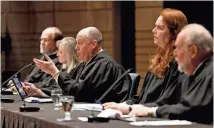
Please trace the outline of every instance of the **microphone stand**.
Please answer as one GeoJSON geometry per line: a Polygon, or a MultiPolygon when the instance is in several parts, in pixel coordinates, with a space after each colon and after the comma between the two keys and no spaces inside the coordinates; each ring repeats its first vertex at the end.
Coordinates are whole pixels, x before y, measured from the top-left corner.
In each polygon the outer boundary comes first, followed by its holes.
{"type": "Polygon", "coordinates": [[[96,99],[96,103],[99,103],[97,104],[101,103],[101,102],[105,97],[114,87],[120,80],[130,72],[133,70],[131,69],[129,69],[126,71],[114,82],[104,93],[97,101],[96,99]]]}
{"type": "MultiPolygon", "coordinates": [[[[3,82],[5,83],[1,84],[1,86],[2,88],[4,84],[5,85],[7,83],[15,76],[26,68],[30,66],[34,65],[34,63],[31,63],[27,65],[22,68],[17,72],[10,77],[10,78],[3,82]]],[[[9,91],[4,91],[11,87],[15,85],[10,86],[10,83],[9,86],[4,88],[3,90],[1,87],[1,93],[7,95],[13,95],[13,92],[9,91]]]]}
{"type": "Polygon", "coordinates": [[[11,80],[12,78],[26,68],[30,66],[34,65],[34,63],[31,63],[27,65],[22,68],[8,79],[2,84],[1,83],[1,87],[11,80]]]}

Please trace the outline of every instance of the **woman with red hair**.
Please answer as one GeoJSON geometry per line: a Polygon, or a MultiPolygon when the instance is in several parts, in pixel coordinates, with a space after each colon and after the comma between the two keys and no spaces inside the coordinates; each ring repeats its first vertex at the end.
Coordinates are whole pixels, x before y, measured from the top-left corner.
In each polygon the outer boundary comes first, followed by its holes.
{"type": "Polygon", "coordinates": [[[176,102],[178,97],[175,92],[180,89],[177,80],[180,74],[177,68],[178,67],[173,57],[173,48],[175,40],[178,34],[182,28],[188,23],[185,15],[181,11],[174,9],[166,8],[161,11],[160,15],[156,21],[154,29],[152,30],[154,37],[154,42],[157,46],[156,54],[149,59],[149,63],[150,63],[147,74],[146,74],[141,92],[139,97],[128,100],[124,103],[119,103],[119,104],[112,102],[103,104],[105,108],[111,108],[119,110],[123,112],[123,114],[128,114],[130,110],[129,109],[129,105],[134,104],[138,104],[138,103],[146,105],[150,107],[156,106],[164,104],[172,104],[176,102]]]}

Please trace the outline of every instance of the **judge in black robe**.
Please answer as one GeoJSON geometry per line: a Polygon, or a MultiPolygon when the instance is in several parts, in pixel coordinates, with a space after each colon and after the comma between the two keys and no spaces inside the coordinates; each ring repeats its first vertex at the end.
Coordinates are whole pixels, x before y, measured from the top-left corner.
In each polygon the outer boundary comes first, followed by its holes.
{"type": "Polygon", "coordinates": [[[187,76],[185,75],[181,76],[182,81],[181,82],[182,90],[181,88],[181,93],[180,102],[176,104],[172,105],[163,105],[159,107],[158,108],[156,112],[157,116],[158,117],[162,117],[172,119],[188,120],[190,121],[209,124],[213,122],[213,56],[211,56],[207,58],[192,76],[187,76]]]}
{"type": "Polygon", "coordinates": [[[150,116],[164,118],[186,120],[194,122],[209,124],[213,124],[213,38],[209,32],[202,25],[196,24],[190,24],[185,26],[179,34],[176,40],[175,44],[175,48],[174,55],[177,62],[179,66],[179,70],[186,73],[178,77],[178,83],[181,87],[179,91],[177,92],[179,100],[176,104],[166,104],[156,107],[148,107],[145,105],[133,105],[131,110],[130,115],[145,116],[150,116]]]}
{"type": "MultiPolygon", "coordinates": [[[[62,66],[61,65],[59,62],[57,55],[57,41],[61,40],[63,37],[63,35],[59,28],[55,27],[47,27],[42,33],[40,37],[40,53],[43,54],[47,54],[52,60],[58,69],[62,66]]],[[[44,92],[48,91],[49,93],[52,88],[60,88],[56,86],[56,83],[53,78],[51,81],[52,76],[40,70],[38,67],[34,66],[31,70],[28,76],[26,77],[25,82],[24,84],[23,82],[23,86],[28,85],[32,85],[40,89],[44,92]]],[[[45,61],[45,57],[42,55],[40,59],[45,61]]]]}
{"type": "MultiPolygon", "coordinates": [[[[65,94],[71,95],[75,96],[75,100],[77,101],[86,102],[92,102],[92,103],[99,99],[104,93],[118,78],[120,76],[124,73],[124,70],[121,65],[117,64],[108,54],[108,53],[104,51],[100,51],[102,52],[97,53],[89,62],[85,63],[84,62],[78,65],[76,69],[70,77],[66,72],[60,73],[60,74],[58,78],[58,83],[62,89],[65,94]]],[[[128,98],[128,95],[131,83],[130,77],[129,77],[127,73],[126,77],[119,81],[115,86],[101,101],[103,102],[110,101],[114,100],[112,101],[118,102],[123,101],[128,98]]]]}
{"type": "Polygon", "coordinates": [[[167,8],[160,11],[160,15],[156,21],[154,29],[152,30],[154,38],[154,42],[157,46],[156,54],[149,59],[149,66],[148,71],[145,77],[139,97],[135,96],[131,98],[125,102],[126,104],[105,103],[104,106],[106,108],[110,108],[119,110],[125,114],[129,113],[128,112],[128,106],[134,104],[145,104],[151,107],[166,104],[171,104],[175,103],[179,100],[176,95],[176,90],[180,88],[177,84],[177,79],[180,74],[177,68],[177,64],[173,56],[174,44],[176,38],[178,33],[181,29],[181,28],[187,24],[187,19],[185,15],[179,10],[167,8]]]}
{"type": "Polygon", "coordinates": [[[113,84],[120,77],[125,71],[122,66],[112,59],[112,58],[107,52],[103,51],[102,46],[102,34],[97,28],[93,27],[88,27],[83,29],[78,33],[76,38],[77,42],[76,49],[79,57],[83,62],[77,66],[75,70],[72,74],[68,75],[67,73],[63,72],[59,73],[59,70],[53,66],[53,63],[47,56],[48,62],[46,62],[36,59],[34,61],[38,67],[42,69],[43,71],[47,72],[53,76],[60,73],[55,78],[62,90],[64,94],[71,95],[75,96],[75,101],[84,102],[88,102],[93,103],[97,100],[104,102],[110,101],[121,102],[127,99],[128,97],[131,84],[131,77],[127,74],[118,81],[117,83],[113,84]],[[114,85],[112,89],[109,92],[107,90],[113,86],[114,85]],[[106,90],[108,93],[105,94],[106,90]]]}
{"type": "Polygon", "coordinates": [[[158,78],[155,74],[149,71],[147,73],[144,80],[143,86],[141,90],[140,96],[135,98],[136,97],[131,98],[131,99],[126,101],[127,104],[138,104],[138,103],[142,104],[146,104],[146,105],[151,107],[154,106],[162,105],[167,103],[170,104],[176,103],[178,100],[176,95],[176,91],[180,88],[177,83],[178,76],[181,74],[178,70],[176,61],[174,59],[169,63],[169,67],[167,70],[165,74],[162,78],[158,78]]]}

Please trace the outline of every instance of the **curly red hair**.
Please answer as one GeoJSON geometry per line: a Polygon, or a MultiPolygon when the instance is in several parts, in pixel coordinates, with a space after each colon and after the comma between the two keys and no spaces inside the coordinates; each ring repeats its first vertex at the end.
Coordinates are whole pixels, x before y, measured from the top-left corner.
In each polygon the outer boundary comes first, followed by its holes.
{"type": "Polygon", "coordinates": [[[153,73],[159,78],[161,78],[165,75],[167,68],[168,70],[169,64],[173,58],[173,48],[175,40],[178,34],[182,28],[183,27],[188,23],[187,20],[186,16],[180,11],[175,9],[165,8],[167,9],[162,10],[160,14],[160,16],[162,16],[164,21],[165,21],[169,30],[171,34],[171,40],[167,45],[165,49],[163,49],[159,47],[157,48],[156,55],[150,57],[149,62],[150,66],[149,66],[148,70],[153,73]]]}

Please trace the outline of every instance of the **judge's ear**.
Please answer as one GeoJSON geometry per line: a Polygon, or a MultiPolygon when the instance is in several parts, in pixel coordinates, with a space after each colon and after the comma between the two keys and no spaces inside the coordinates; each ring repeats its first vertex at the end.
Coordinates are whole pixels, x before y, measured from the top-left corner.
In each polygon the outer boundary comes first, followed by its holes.
{"type": "Polygon", "coordinates": [[[93,48],[96,48],[98,44],[98,41],[97,40],[93,40],[92,43],[93,48]]]}
{"type": "Polygon", "coordinates": [[[195,58],[197,55],[199,51],[199,49],[197,45],[193,44],[191,46],[191,51],[192,53],[191,58],[195,58]]]}

